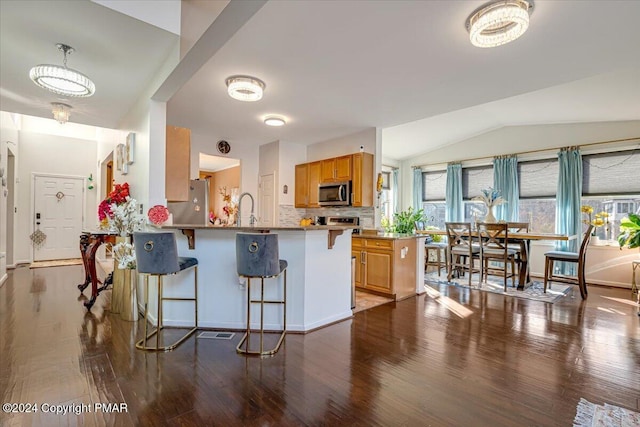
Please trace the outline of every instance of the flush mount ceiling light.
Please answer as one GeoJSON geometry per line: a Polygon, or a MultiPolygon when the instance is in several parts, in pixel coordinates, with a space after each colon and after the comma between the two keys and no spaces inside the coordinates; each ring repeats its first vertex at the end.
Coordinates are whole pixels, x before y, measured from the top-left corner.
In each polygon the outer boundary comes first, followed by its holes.
{"type": "Polygon", "coordinates": [[[510,42],[520,37],[527,29],[529,25],[529,16],[533,8],[533,4],[529,1],[521,0],[504,0],[491,3],[475,11],[469,18],[467,22],[467,28],[470,34],[470,41],[475,46],[483,48],[496,47],[510,42]]]}
{"type": "Polygon", "coordinates": [[[272,116],[274,115],[265,117],[264,122],[266,125],[271,126],[277,127],[285,125],[286,123],[285,119],[279,116],[272,116]]]}
{"type": "Polygon", "coordinates": [[[53,118],[61,124],[65,124],[69,120],[70,116],[70,111],[72,108],[71,106],[63,103],[53,102],[55,103],[51,103],[52,107],[53,118]]]}
{"type": "Polygon", "coordinates": [[[263,92],[266,86],[264,82],[254,77],[246,76],[232,76],[226,79],[226,83],[228,90],[228,94],[233,98],[242,101],[247,101],[251,102],[260,100],[263,96],[263,92]]]}
{"type": "Polygon", "coordinates": [[[67,55],[75,51],[73,48],[64,44],[59,43],[55,45],[64,55],[63,67],[49,64],[44,64],[38,65],[32,68],[29,73],[30,77],[36,85],[55,93],[61,95],[73,97],[87,97],[93,95],[95,91],[95,85],[88,77],[81,73],[67,67],[67,55]]]}

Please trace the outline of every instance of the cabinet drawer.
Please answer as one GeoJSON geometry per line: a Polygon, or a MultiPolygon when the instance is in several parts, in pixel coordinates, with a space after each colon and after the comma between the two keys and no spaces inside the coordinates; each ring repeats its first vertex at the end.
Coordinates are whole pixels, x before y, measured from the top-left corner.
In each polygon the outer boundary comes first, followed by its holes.
{"type": "Polygon", "coordinates": [[[365,247],[370,248],[393,249],[394,244],[393,246],[394,241],[389,239],[365,239],[365,247]]]}
{"type": "Polygon", "coordinates": [[[352,237],[352,247],[362,248],[364,245],[363,246],[364,239],[352,237]]]}

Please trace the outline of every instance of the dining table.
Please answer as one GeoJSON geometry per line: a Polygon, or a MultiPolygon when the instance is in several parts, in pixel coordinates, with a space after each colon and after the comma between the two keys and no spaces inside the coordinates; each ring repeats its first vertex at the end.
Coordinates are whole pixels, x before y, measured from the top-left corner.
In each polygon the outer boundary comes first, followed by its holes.
{"type": "MultiPolygon", "coordinates": [[[[530,232],[508,232],[508,241],[511,243],[523,243],[521,246],[523,249],[521,256],[521,267],[519,272],[518,285],[518,290],[523,290],[526,283],[530,281],[529,273],[530,269],[529,258],[531,241],[539,241],[543,240],[558,241],[568,241],[577,239],[578,235],[572,235],[552,233],[530,232]]],[[[429,229],[431,230],[416,230],[416,234],[432,236],[447,236],[447,230],[429,229]]],[[[477,238],[479,235],[476,229],[471,232],[472,237],[477,238]]]]}

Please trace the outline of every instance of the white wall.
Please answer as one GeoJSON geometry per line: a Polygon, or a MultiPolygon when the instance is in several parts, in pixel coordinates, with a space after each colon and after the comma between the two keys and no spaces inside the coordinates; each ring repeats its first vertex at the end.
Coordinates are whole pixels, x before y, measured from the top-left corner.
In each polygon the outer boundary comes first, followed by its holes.
{"type": "MultiPolygon", "coordinates": [[[[52,174],[79,176],[85,179],[91,174],[96,175],[97,142],[93,140],[81,139],[42,134],[21,130],[19,134],[20,153],[17,160],[18,164],[16,191],[18,195],[17,204],[17,213],[15,225],[15,263],[27,263],[32,259],[32,248],[30,243],[29,236],[33,231],[33,221],[31,217],[33,200],[32,191],[33,173],[52,174]]],[[[97,215],[93,214],[97,205],[96,198],[96,190],[87,190],[85,184],[85,215],[83,219],[83,228],[92,228],[96,226],[97,215]]]]}
{"type": "Polygon", "coordinates": [[[309,162],[356,153],[360,151],[360,146],[364,146],[364,151],[369,153],[376,154],[376,138],[378,131],[376,128],[370,128],[361,132],[330,140],[325,141],[307,146],[307,162],[309,162]]]}
{"type": "Polygon", "coordinates": [[[0,185],[0,285],[7,279],[7,269],[8,252],[12,246],[12,242],[8,241],[8,236],[13,234],[8,232],[7,225],[10,215],[15,218],[14,213],[7,209],[10,204],[8,199],[15,197],[15,192],[9,192],[9,188],[13,185],[9,181],[11,176],[8,164],[9,145],[13,154],[17,154],[18,131],[9,114],[5,112],[0,112],[0,169],[2,173],[0,180],[4,179],[5,185],[0,185]]]}
{"type": "Polygon", "coordinates": [[[295,202],[295,164],[306,163],[307,151],[307,147],[304,145],[281,141],[279,142],[279,164],[276,185],[276,190],[279,195],[278,199],[280,205],[288,205],[293,206],[295,202]],[[287,185],[288,190],[287,194],[282,193],[284,185],[287,185]]]}

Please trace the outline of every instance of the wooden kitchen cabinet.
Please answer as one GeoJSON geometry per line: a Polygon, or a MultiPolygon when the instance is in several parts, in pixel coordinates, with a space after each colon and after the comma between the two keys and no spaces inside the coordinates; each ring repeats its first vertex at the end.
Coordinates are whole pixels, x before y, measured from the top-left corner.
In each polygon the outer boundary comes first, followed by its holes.
{"type": "Polygon", "coordinates": [[[321,182],[323,183],[327,182],[348,181],[352,180],[352,155],[338,157],[322,160],[321,167],[321,182]]]}
{"type": "Polygon", "coordinates": [[[296,208],[319,207],[319,202],[318,198],[319,194],[318,188],[320,181],[322,161],[308,163],[295,165],[295,193],[294,204],[296,208]]]}
{"type": "Polygon", "coordinates": [[[307,207],[309,200],[309,182],[308,178],[309,164],[305,163],[306,164],[300,164],[295,166],[295,190],[294,205],[296,208],[300,208],[307,207]]]}
{"type": "Polygon", "coordinates": [[[352,206],[359,207],[372,207],[374,202],[373,179],[373,155],[369,153],[360,152],[352,155],[353,160],[352,185],[352,206]]]}
{"type": "Polygon", "coordinates": [[[352,238],[352,256],[356,256],[355,286],[361,290],[390,297],[396,300],[407,298],[416,294],[416,254],[417,250],[415,238],[381,239],[380,238],[359,236],[352,238]]]}
{"type": "Polygon", "coordinates": [[[189,197],[190,177],[190,129],[171,126],[166,126],[166,133],[165,196],[168,202],[181,201],[188,201],[189,197]]]}

